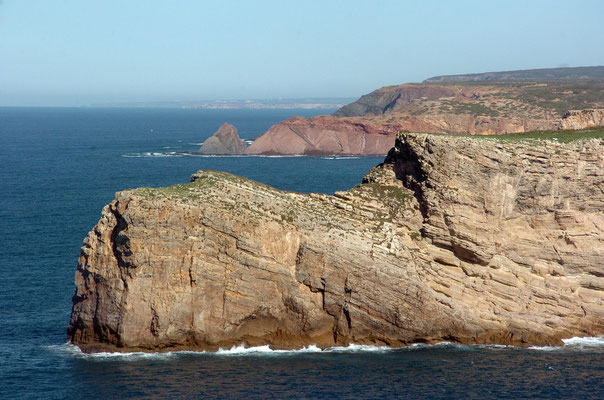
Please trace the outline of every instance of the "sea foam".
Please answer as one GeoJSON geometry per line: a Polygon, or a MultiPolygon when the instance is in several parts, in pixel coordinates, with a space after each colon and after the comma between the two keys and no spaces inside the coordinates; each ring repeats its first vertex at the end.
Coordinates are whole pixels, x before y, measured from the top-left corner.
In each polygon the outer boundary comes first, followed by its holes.
{"type": "Polygon", "coordinates": [[[571,337],[573,338],[563,339],[562,340],[564,344],[561,346],[532,346],[528,348],[532,350],[547,351],[566,350],[595,350],[599,349],[604,348],[604,337],[571,337]]]}
{"type": "MultiPolygon", "coordinates": [[[[523,348],[505,345],[465,345],[448,342],[441,342],[433,344],[423,344],[419,343],[404,347],[398,348],[382,346],[351,344],[347,346],[339,346],[322,349],[313,344],[299,349],[293,350],[271,349],[269,345],[247,347],[243,345],[234,346],[229,349],[220,348],[217,352],[197,351],[140,352],[110,352],[84,353],[76,346],[68,342],[61,345],[54,345],[46,346],[47,350],[54,353],[83,359],[99,361],[126,361],[149,360],[166,360],[183,356],[197,356],[201,355],[213,357],[230,356],[272,356],[323,353],[359,353],[363,352],[376,353],[395,351],[415,351],[425,349],[439,349],[474,350],[478,349],[497,350],[512,349],[523,350],[523,348]]],[[[604,337],[574,337],[567,339],[563,339],[564,346],[534,346],[528,347],[529,350],[548,351],[591,351],[598,351],[604,349],[604,337]]]]}

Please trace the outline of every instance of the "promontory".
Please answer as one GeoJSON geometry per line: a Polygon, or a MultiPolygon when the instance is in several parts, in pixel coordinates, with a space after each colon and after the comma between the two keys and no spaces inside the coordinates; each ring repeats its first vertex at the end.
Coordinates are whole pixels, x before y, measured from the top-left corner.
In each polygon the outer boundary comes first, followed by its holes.
{"type": "Polygon", "coordinates": [[[383,163],[369,171],[360,185],[334,195],[289,193],[240,177],[217,171],[201,171],[193,175],[190,183],[161,188],[141,188],[117,193],[115,199],[103,209],[101,219],[85,239],[75,277],[76,289],[68,332],[70,340],[85,351],[158,351],[180,349],[213,350],[234,345],[269,345],[275,348],[298,348],[309,344],[324,347],[354,343],[395,346],[442,341],[523,345],[559,344],[564,337],[604,335],[604,136],[601,130],[506,136],[501,138],[402,133],[383,163]]]}

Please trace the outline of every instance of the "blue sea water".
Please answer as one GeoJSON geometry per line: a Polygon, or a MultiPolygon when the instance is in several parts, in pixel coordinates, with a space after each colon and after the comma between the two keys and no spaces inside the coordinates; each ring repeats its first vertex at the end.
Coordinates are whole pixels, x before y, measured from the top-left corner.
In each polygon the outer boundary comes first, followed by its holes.
{"type": "Polygon", "coordinates": [[[358,184],[366,171],[381,161],[383,157],[224,157],[170,156],[165,153],[193,151],[225,121],[235,124],[242,138],[254,138],[274,124],[293,115],[313,116],[327,110],[257,110],[103,109],[69,108],[0,108],[0,335],[0,399],[211,398],[559,398],[604,399],[604,339],[573,341],[562,347],[526,349],[492,346],[462,346],[446,343],[434,346],[417,346],[397,350],[369,347],[358,347],[321,351],[313,347],[297,352],[276,352],[266,348],[251,349],[235,348],[216,353],[112,354],[85,355],[67,343],[66,332],[74,290],[73,279],[82,240],[99,218],[102,207],[111,201],[116,191],[141,186],[164,186],[188,181],[190,175],[200,169],[214,169],[239,174],[288,191],[332,193],[358,184]]]}

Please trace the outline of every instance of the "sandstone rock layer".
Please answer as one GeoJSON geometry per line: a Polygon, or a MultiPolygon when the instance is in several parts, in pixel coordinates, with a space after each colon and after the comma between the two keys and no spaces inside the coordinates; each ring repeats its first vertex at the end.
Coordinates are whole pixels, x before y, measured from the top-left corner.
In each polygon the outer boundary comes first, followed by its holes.
{"type": "Polygon", "coordinates": [[[115,200],[103,209],[101,219],[85,239],[76,274],[76,291],[68,334],[71,341],[87,351],[118,350],[214,349],[240,344],[289,348],[312,344],[328,346],[352,343],[398,346],[416,342],[452,341],[461,343],[558,344],[563,337],[604,335],[604,139],[581,140],[565,144],[537,141],[520,142],[418,134],[400,134],[385,163],[371,170],[360,185],[334,196],[285,192],[223,172],[201,171],[194,175],[191,183],[158,189],[144,188],[117,193],[115,200]]]}

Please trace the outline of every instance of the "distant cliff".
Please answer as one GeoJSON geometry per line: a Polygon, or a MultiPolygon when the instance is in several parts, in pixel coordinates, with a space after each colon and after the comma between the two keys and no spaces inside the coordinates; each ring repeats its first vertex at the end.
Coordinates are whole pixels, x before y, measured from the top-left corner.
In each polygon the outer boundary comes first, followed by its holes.
{"type": "Polygon", "coordinates": [[[550,81],[563,80],[567,81],[572,80],[584,81],[595,80],[604,80],[604,66],[595,66],[591,67],[574,67],[552,68],[510,71],[494,72],[471,74],[437,76],[425,80],[424,83],[442,83],[475,82],[498,81],[550,81]]]}
{"type": "Polygon", "coordinates": [[[583,129],[604,126],[604,109],[588,109],[584,110],[571,110],[565,114],[561,122],[562,129],[583,129]]]}
{"type": "Polygon", "coordinates": [[[380,88],[341,108],[333,114],[340,117],[363,116],[369,118],[384,116],[391,120],[412,117],[436,117],[444,115],[464,115],[476,117],[554,120],[560,118],[569,110],[578,110],[592,108],[604,108],[604,80],[600,82],[503,82],[469,82],[434,84],[407,84],[380,88]]]}
{"type": "Polygon", "coordinates": [[[341,120],[327,116],[320,116],[310,119],[298,117],[288,119],[270,128],[267,132],[256,139],[246,151],[246,154],[294,154],[317,155],[323,154],[330,155],[385,155],[393,145],[395,136],[400,129],[400,124],[376,124],[369,121],[341,120]]]}
{"type": "Polygon", "coordinates": [[[604,137],[601,132],[565,136],[558,142],[524,139],[518,136],[503,139],[401,134],[385,162],[368,172],[363,184],[334,196],[285,192],[222,172],[200,171],[191,178],[192,183],[157,189],[143,188],[121,192],[103,210],[101,219],[84,241],[75,279],[77,288],[68,332],[70,340],[87,351],[120,350],[214,349],[239,344],[294,348],[312,344],[327,346],[355,343],[398,346],[418,342],[492,343],[521,345],[558,344],[563,337],[604,335],[604,193],[604,137]],[[590,135],[594,138],[561,143],[566,140],[590,135]]]}

